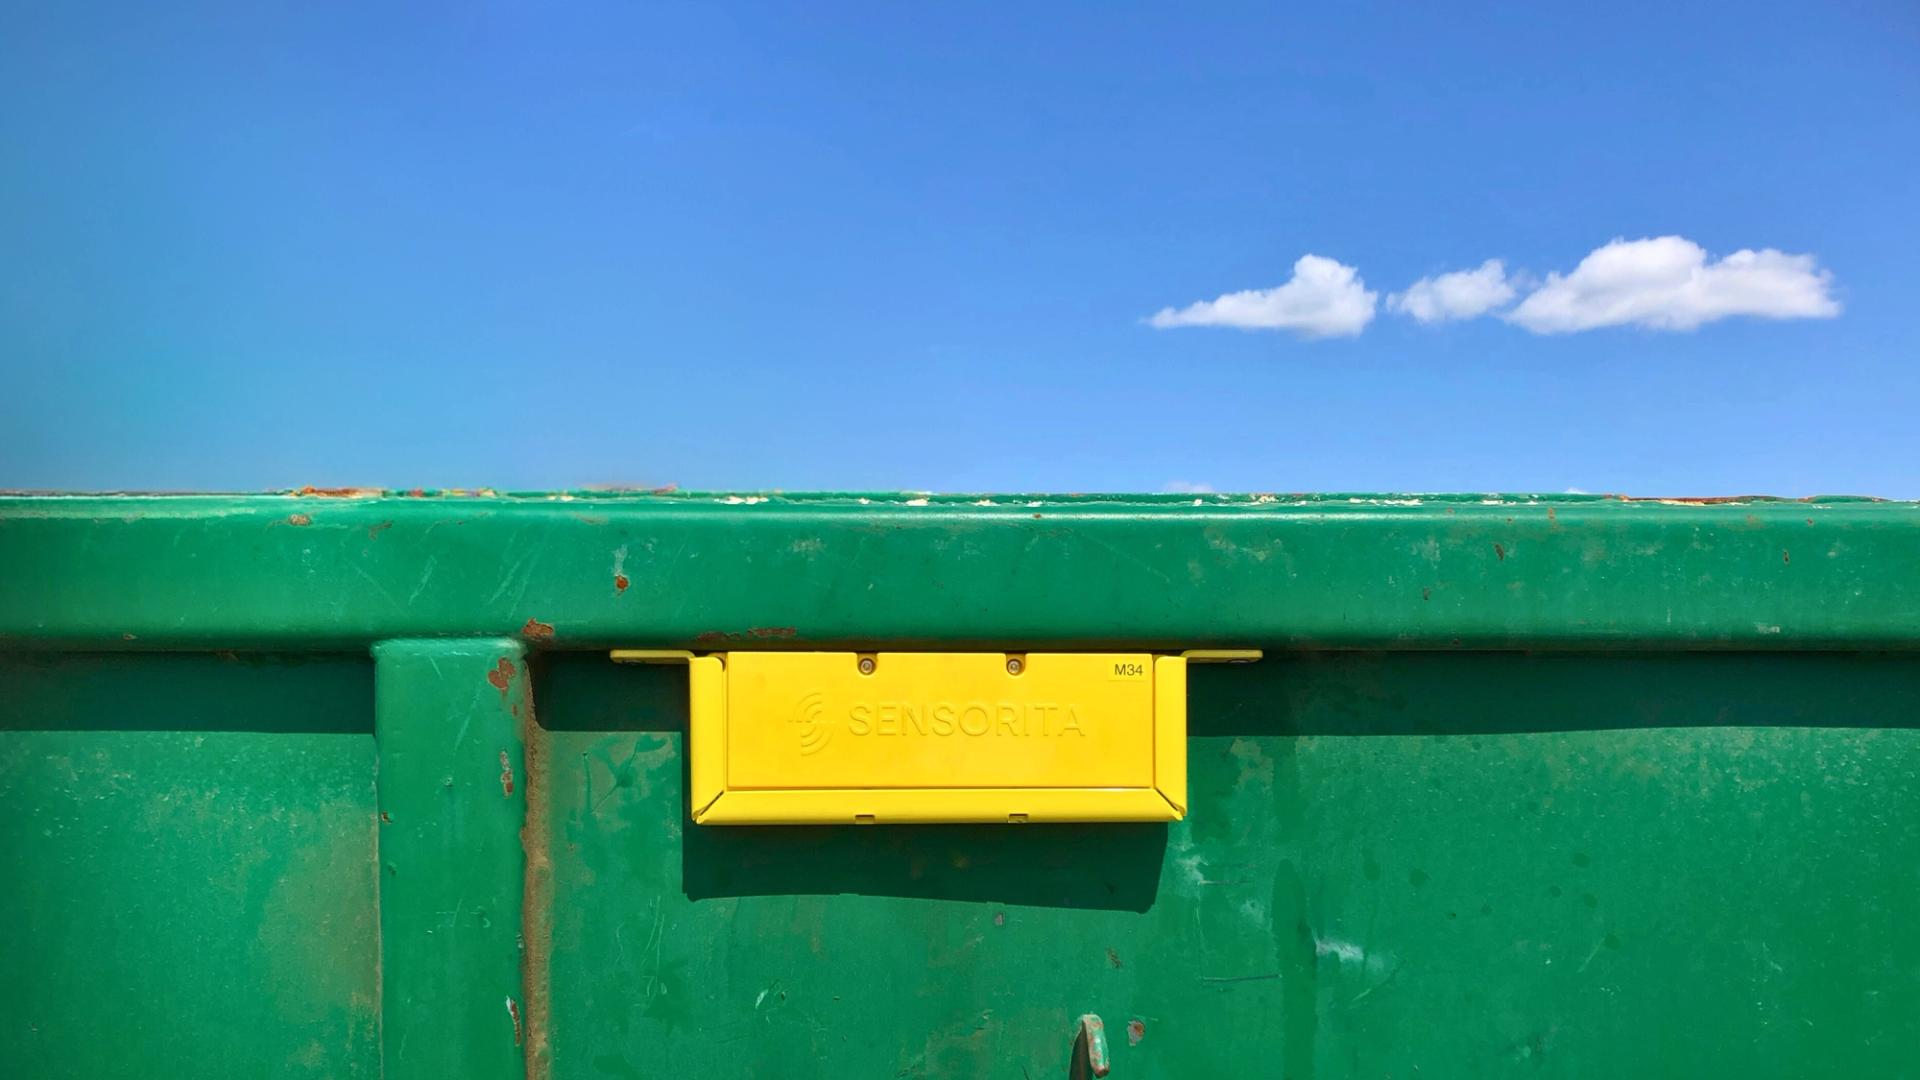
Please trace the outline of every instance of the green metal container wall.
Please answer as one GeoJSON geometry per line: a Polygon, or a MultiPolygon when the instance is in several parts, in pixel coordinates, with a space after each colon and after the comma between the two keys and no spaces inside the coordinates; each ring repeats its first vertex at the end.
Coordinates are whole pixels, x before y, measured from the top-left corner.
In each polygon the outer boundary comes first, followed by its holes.
{"type": "Polygon", "coordinates": [[[0,498],[0,972],[10,1076],[1068,1077],[1077,1017],[1103,1017],[1113,1077],[1912,1076],[1920,1057],[1920,505],[1856,500],[1635,501],[1605,498],[1264,496],[1107,498],[358,494],[338,496],[0,498]],[[1263,647],[1260,664],[1195,669],[1190,693],[1190,815],[1173,825],[714,828],[687,822],[684,671],[610,664],[604,649],[820,647],[1263,647]]]}

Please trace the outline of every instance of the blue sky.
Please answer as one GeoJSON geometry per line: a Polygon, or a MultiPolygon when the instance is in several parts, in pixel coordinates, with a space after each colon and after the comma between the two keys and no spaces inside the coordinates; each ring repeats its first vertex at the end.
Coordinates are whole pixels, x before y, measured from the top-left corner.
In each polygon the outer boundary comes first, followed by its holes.
{"type": "MultiPolygon", "coordinates": [[[[236,490],[315,485],[1126,491],[1201,485],[1221,490],[1624,491],[1642,494],[1920,494],[1920,11],[1911,4],[1257,5],[251,5],[214,8],[8,4],[0,53],[0,487],[236,490]],[[1421,323],[1395,294],[1494,258],[1509,298],[1473,318],[1421,323]],[[1281,329],[1151,325],[1155,313],[1287,284],[1307,254],[1332,277],[1184,320],[1279,322],[1281,329]],[[1575,269],[1610,241],[1663,238],[1698,246],[1616,248],[1612,275],[1575,269]],[[1768,252],[1757,272],[1717,261],[1741,250],[1768,252]]],[[[1500,291],[1455,290],[1474,311],[1500,291]]]]}

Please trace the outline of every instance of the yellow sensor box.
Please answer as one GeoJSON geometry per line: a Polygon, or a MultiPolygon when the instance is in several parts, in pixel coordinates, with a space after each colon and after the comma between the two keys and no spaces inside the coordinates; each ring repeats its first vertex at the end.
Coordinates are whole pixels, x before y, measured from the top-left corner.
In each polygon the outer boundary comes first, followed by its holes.
{"type": "MultiPolygon", "coordinates": [[[[685,661],[690,671],[689,749],[693,821],[704,824],[1131,821],[1178,820],[1186,809],[1186,656],[1137,653],[730,652],[710,655],[629,650],[612,654],[620,661],[685,661]]],[[[1243,659],[1258,653],[1215,653],[1204,658],[1243,659]]]]}

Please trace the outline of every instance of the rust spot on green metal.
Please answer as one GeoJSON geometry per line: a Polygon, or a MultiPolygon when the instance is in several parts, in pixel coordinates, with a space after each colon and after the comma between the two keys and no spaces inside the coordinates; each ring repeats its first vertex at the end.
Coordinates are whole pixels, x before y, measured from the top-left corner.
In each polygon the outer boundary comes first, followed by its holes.
{"type": "Polygon", "coordinates": [[[382,489],[374,488],[344,487],[320,488],[309,485],[299,489],[293,493],[299,496],[341,498],[371,498],[380,497],[386,493],[382,489]]]}
{"type": "Polygon", "coordinates": [[[1077,1080],[1086,1076],[1105,1077],[1110,1069],[1110,1064],[1103,1022],[1097,1015],[1089,1013],[1081,1016],[1076,1023],[1069,1076],[1077,1080]]]}
{"type": "Polygon", "coordinates": [[[529,618],[521,629],[522,636],[529,641],[538,642],[544,642],[552,640],[555,631],[552,624],[540,621],[534,618],[529,618]]]}

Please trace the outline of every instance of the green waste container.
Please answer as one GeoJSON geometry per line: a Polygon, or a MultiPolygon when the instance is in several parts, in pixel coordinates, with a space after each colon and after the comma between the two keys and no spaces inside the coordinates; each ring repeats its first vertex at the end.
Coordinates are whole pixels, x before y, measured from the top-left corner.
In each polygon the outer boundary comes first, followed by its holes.
{"type": "MultiPolygon", "coordinates": [[[[1048,497],[305,491],[278,496],[0,497],[0,1014],[9,1077],[988,1077],[1898,1077],[1920,1070],[1920,504],[1864,500],[1304,496],[1048,497]],[[1258,663],[1193,666],[1185,680],[1184,788],[1154,819],[1042,824],[988,798],[965,823],[694,824],[703,771],[688,751],[699,667],[613,661],[614,651],[690,659],[804,651],[889,662],[902,653],[992,654],[979,679],[1038,678],[1054,654],[1163,658],[1219,649],[1260,650],[1258,663]]],[[[783,714],[734,684],[720,779],[733,792],[784,783],[745,759],[761,736],[817,743],[820,706],[783,714]]],[[[1075,756],[1055,741],[1051,765],[1110,787],[1132,750],[1075,756]]],[[[1164,694],[1141,729],[1167,731],[1164,694]]],[[[910,701],[894,729],[926,722],[910,701]]]]}

